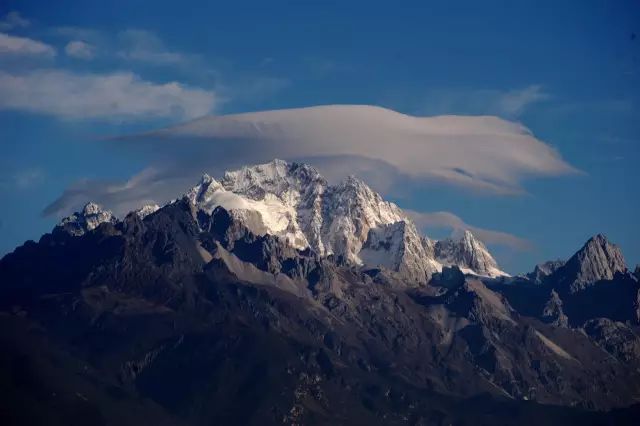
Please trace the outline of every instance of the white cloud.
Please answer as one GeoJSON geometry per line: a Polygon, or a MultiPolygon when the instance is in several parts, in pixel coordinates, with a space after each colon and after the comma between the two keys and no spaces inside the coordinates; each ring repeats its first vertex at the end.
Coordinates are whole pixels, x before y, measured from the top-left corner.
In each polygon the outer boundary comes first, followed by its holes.
{"type": "MultiPolygon", "coordinates": [[[[398,195],[398,189],[434,182],[497,194],[516,194],[524,191],[520,183],[525,178],[563,175],[576,172],[554,149],[537,139],[524,126],[494,117],[445,116],[437,117],[414,117],[381,108],[368,106],[324,106],[296,109],[269,111],[203,118],[169,129],[121,138],[117,142],[119,150],[129,148],[146,159],[154,172],[146,172],[123,183],[111,183],[107,188],[99,182],[89,181],[67,191],[47,209],[48,213],[66,212],[84,202],[94,200],[114,209],[141,205],[140,200],[151,200],[160,204],[176,196],[195,183],[204,171],[216,176],[242,165],[269,161],[275,158],[304,161],[315,166],[333,182],[349,174],[358,175],[382,193],[398,195]]],[[[525,246],[516,240],[458,222],[456,226],[472,228],[486,241],[525,246]]]]}
{"type": "Polygon", "coordinates": [[[125,59],[162,65],[180,64],[186,61],[186,56],[180,53],[168,50],[160,38],[150,31],[133,29],[120,32],[118,37],[123,47],[118,54],[125,59]]]}
{"type": "Polygon", "coordinates": [[[45,209],[43,213],[47,215],[63,216],[70,212],[78,209],[88,201],[92,200],[112,210],[117,216],[122,217],[128,213],[146,204],[163,204],[177,196],[196,183],[195,176],[189,179],[173,176],[156,169],[149,167],[125,181],[115,181],[93,180],[86,179],[78,181],[64,191],[62,195],[45,209]]]}
{"type": "Polygon", "coordinates": [[[516,116],[522,113],[526,107],[534,103],[549,99],[550,95],[544,92],[541,85],[533,85],[519,90],[511,90],[504,93],[498,97],[498,106],[504,113],[510,116],[516,116]]]}
{"type": "MultiPolygon", "coordinates": [[[[325,162],[332,157],[356,156],[384,163],[403,175],[419,179],[430,179],[469,188],[504,194],[514,194],[524,192],[520,182],[527,177],[542,176],[554,176],[576,172],[574,168],[565,162],[556,150],[538,139],[525,127],[520,124],[488,116],[454,116],[414,117],[379,107],[365,106],[335,105],[315,107],[269,111],[203,118],[183,125],[149,134],[147,138],[162,138],[164,142],[149,148],[167,152],[175,162],[178,148],[196,144],[206,157],[215,157],[224,154],[227,162],[235,161],[234,155],[251,162],[265,161],[276,157],[290,159],[323,157],[325,162]]],[[[346,173],[352,168],[348,161],[341,166],[346,173]]],[[[194,161],[190,158],[183,161],[194,161]]]]}
{"type": "Polygon", "coordinates": [[[81,74],[58,70],[36,70],[23,75],[14,75],[0,71],[0,109],[20,110],[51,115],[67,119],[88,119],[133,120],[159,117],[184,118],[193,118],[211,112],[215,105],[216,97],[214,92],[196,88],[191,88],[176,82],[158,84],[143,80],[131,72],[120,72],[105,74],[81,74]]]}
{"type": "Polygon", "coordinates": [[[409,210],[404,210],[418,226],[428,233],[428,230],[437,229],[450,229],[455,232],[458,231],[469,230],[484,243],[489,244],[499,245],[518,250],[531,250],[532,244],[526,240],[509,233],[481,228],[467,224],[459,217],[452,213],[443,211],[437,212],[420,212],[409,210]]]}
{"type": "Polygon", "coordinates": [[[0,33],[0,55],[13,55],[36,56],[52,57],[56,55],[55,49],[51,46],[33,39],[8,35],[9,34],[0,33]]]}
{"type": "Polygon", "coordinates": [[[30,24],[29,20],[23,18],[19,12],[15,11],[12,11],[6,14],[5,17],[0,20],[0,31],[9,31],[18,28],[27,28],[30,24]]]}
{"type": "Polygon", "coordinates": [[[39,168],[26,168],[0,178],[0,189],[4,189],[15,190],[15,189],[22,190],[29,189],[43,181],[45,174],[43,170],[39,168]]]}
{"type": "Polygon", "coordinates": [[[68,56],[80,59],[88,60],[93,58],[95,55],[95,47],[83,41],[78,40],[74,40],[69,42],[65,47],[65,52],[68,56]]]}

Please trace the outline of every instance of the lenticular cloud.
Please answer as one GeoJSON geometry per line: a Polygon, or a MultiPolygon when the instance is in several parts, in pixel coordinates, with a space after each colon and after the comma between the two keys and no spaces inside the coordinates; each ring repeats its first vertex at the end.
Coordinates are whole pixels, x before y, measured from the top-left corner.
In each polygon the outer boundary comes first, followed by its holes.
{"type": "Polygon", "coordinates": [[[517,194],[523,192],[522,181],[527,178],[554,176],[578,172],[563,160],[557,151],[537,138],[523,125],[490,116],[452,116],[416,117],[373,106],[339,106],[335,105],[204,117],[178,126],[142,134],[122,137],[112,141],[112,146],[124,155],[138,155],[149,166],[139,174],[123,182],[110,182],[87,180],[75,183],[45,209],[45,214],[61,214],[78,207],[85,201],[95,200],[120,213],[145,202],[163,203],[175,197],[179,190],[186,190],[204,171],[218,177],[224,172],[249,164],[265,163],[275,158],[302,161],[317,167],[324,176],[334,182],[351,174],[361,177],[379,192],[388,194],[401,188],[407,182],[434,182],[494,194],[517,194]]]}
{"type": "MultiPolygon", "coordinates": [[[[574,168],[562,159],[556,150],[538,139],[523,125],[490,116],[451,116],[417,117],[374,106],[331,105],[314,107],[204,117],[182,125],[145,134],[134,139],[146,139],[155,150],[169,152],[176,161],[183,156],[176,150],[197,144],[197,156],[223,156],[232,164],[237,157],[242,157],[242,162],[265,161],[273,158],[300,159],[323,158],[322,162],[331,163],[331,157],[351,156],[383,163],[401,174],[416,178],[436,179],[447,183],[499,193],[521,193],[521,181],[527,177],[560,175],[575,172],[574,168]]],[[[354,166],[346,162],[345,167],[354,166]]]]}

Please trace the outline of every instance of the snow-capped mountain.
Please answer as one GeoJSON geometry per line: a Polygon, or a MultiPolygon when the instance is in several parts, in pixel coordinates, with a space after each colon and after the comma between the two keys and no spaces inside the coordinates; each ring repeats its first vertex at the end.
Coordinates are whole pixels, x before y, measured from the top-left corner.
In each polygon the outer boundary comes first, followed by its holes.
{"type": "Polygon", "coordinates": [[[151,214],[159,210],[160,206],[156,204],[147,204],[140,208],[135,211],[135,213],[141,218],[139,219],[143,219],[150,214],[151,214]]]}
{"type": "Polygon", "coordinates": [[[490,277],[506,276],[507,274],[499,269],[497,263],[484,244],[476,238],[469,230],[465,230],[458,239],[451,238],[435,242],[435,256],[438,261],[447,266],[458,265],[464,273],[473,273],[490,277]]]}
{"type": "MultiPolygon", "coordinates": [[[[427,282],[432,274],[441,271],[443,265],[457,265],[466,273],[495,277],[504,275],[484,245],[467,230],[460,239],[449,239],[437,242],[421,235],[414,224],[398,206],[385,200],[362,181],[352,176],[333,186],[314,168],[306,164],[290,163],[277,159],[269,163],[250,166],[227,172],[219,181],[205,174],[197,185],[187,191],[185,195],[200,217],[209,217],[217,206],[221,206],[236,220],[256,235],[275,235],[294,248],[301,249],[309,248],[322,257],[331,256],[341,262],[368,267],[383,267],[399,273],[410,281],[427,282]]],[[[145,206],[135,212],[142,218],[157,210],[157,206],[145,206]]],[[[96,215],[90,225],[96,227],[100,221],[116,220],[106,214],[99,219],[96,215]]],[[[71,217],[85,217],[81,212],[71,217]]]]}
{"type": "Polygon", "coordinates": [[[207,175],[186,195],[195,207],[209,214],[219,205],[230,211],[233,216],[242,220],[248,228],[258,235],[268,233],[281,237],[297,248],[310,248],[322,256],[333,256],[357,265],[382,266],[422,282],[441,269],[443,265],[459,265],[465,272],[494,277],[506,274],[498,269],[497,264],[484,245],[468,231],[458,240],[447,240],[436,254],[435,242],[419,234],[414,224],[398,206],[385,200],[362,181],[352,176],[335,185],[329,185],[316,169],[306,164],[290,163],[277,159],[269,163],[246,167],[236,171],[227,172],[219,182],[207,175]]]}
{"type": "Polygon", "coordinates": [[[87,232],[92,230],[104,222],[116,223],[117,220],[111,211],[102,210],[102,207],[97,204],[91,202],[86,204],[80,212],[76,212],[62,220],[56,227],[56,229],[61,230],[75,236],[80,236],[87,232]]]}

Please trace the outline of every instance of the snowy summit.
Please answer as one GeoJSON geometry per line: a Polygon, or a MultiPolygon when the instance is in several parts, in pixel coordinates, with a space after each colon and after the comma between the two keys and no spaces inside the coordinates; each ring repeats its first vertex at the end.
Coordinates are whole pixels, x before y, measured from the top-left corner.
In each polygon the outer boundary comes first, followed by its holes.
{"type": "MultiPolygon", "coordinates": [[[[296,249],[310,249],[324,257],[331,256],[354,265],[370,268],[382,267],[399,273],[412,281],[427,282],[432,274],[441,271],[444,266],[457,266],[465,273],[491,277],[506,276],[484,245],[467,230],[458,238],[435,241],[421,235],[412,221],[396,204],[386,201],[359,178],[351,176],[332,186],[313,166],[276,159],[268,163],[244,167],[238,170],[226,172],[219,181],[205,173],[197,185],[186,192],[185,196],[196,210],[210,215],[218,205],[255,234],[277,236],[296,249]]],[[[158,206],[145,206],[135,212],[142,218],[156,210],[158,206]]],[[[97,226],[96,221],[112,221],[112,214],[91,217],[91,227],[97,226]]],[[[62,221],[69,224],[84,217],[81,212],[62,221]]]]}

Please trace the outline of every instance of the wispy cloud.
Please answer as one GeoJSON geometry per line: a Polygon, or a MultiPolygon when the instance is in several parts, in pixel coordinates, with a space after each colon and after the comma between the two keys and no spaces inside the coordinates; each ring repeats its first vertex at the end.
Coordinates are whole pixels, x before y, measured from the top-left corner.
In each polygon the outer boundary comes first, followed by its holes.
{"type": "Polygon", "coordinates": [[[40,182],[44,179],[45,175],[44,171],[38,168],[29,168],[16,173],[13,177],[14,182],[17,188],[22,189],[26,189],[32,187],[40,182]]]}
{"type": "Polygon", "coordinates": [[[68,43],[65,47],[65,52],[68,56],[73,57],[79,59],[87,60],[92,59],[95,55],[95,47],[90,44],[83,41],[77,40],[73,40],[68,43]]]}
{"type": "Polygon", "coordinates": [[[497,99],[498,106],[505,114],[515,116],[521,114],[526,108],[532,104],[549,99],[550,95],[544,91],[541,85],[533,85],[517,90],[510,90],[500,95],[497,99]]]}
{"type": "Polygon", "coordinates": [[[146,81],[131,72],[119,72],[106,74],[76,73],[59,70],[35,70],[19,76],[0,71],[0,109],[20,110],[51,115],[67,119],[100,119],[124,121],[145,119],[158,117],[183,118],[187,119],[210,113],[216,105],[216,96],[214,92],[186,86],[176,82],[158,84],[146,81]]]}
{"type": "Polygon", "coordinates": [[[477,227],[466,223],[459,217],[452,213],[443,211],[437,212],[419,212],[411,210],[405,210],[415,223],[426,232],[435,229],[449,229],[455,231],[469,230],[482,241],[487,244],[499,245],[522,251],[533,249],[532,243],[526,240],[509,233],[477,227]]]}
{"type": "Polygon", "coordinates": [[[45,174],[41,168],[35,167],[30,168],[26,168],[15,172],[4,177],[0,177],[0,189],[19,190],[23,190],[31,188],[44,180],[45,174]]]}
{"type": "Polygon", "coordinates": [[[0,32],[0,56],[5,55],[35,56],[48,57],[53,57],[57,54],[55,48],[47,44],[30,38],[14,36],[0,32]]]}
{"type": "Polygon", "coordinates": [[[146,204],[162,204],[184,192],[189,187],[195,183],[195,176],[189,179],[149,167],[125,181],[115,181],[82,179],[76,182],[64,191],[60,197],[45,208],[42,214],[61,216],[72,210],[80,207],[88,201],[92,200],[112,210],[116,215],[121,216],[146,204]]]}
{"type": "Polygon", "coordinates": [[[47,30],[47,34],[57,37],[69,40],[81,40],[95,45],[107,43],[110,35],[104,34],[98,30],[91,28],[76,26],[59,26],[50,28],[47,30]]]}
{"type": "Polygon", "coordinates": [[[239,70],[222,58],[205,57],[196,53],[177,50],[152,31],[133,28],[111,33],[85,27],[67,26],[51,28],[48,32],[49,36],[66,42],[65,53],[69,56],[79,59],[100,61],[101,66],[108,65],[145,72],[151,67],[161,67],[172,70],[181,79],[187,79],[198,84],[212,87],[216,94],[216,104],[220,105],[227,102],[236,102],[243,105],[260,102],[288,87],[291,83],[290,79],[272,75],[266,72],[246,72],[239,70]]]}
{"type": "Polygon", "coordinates": [[[136,29],[129,29],[119,33],[118,37],[121,47],[117,54],[124,59],[163,65],[168,65],[183,64],[187,61],[187,57],[182,53],[169,50],[158,36],[149,31],[136,29]]]}
{"type": "Polygon", "coordinates": [[[30,21],[21,16],[20,12],[14,11],[9,11],[0,21],[0,31],[10,31],[14,29],[21,28],[25,28],[30,25],[30,21]]]}

